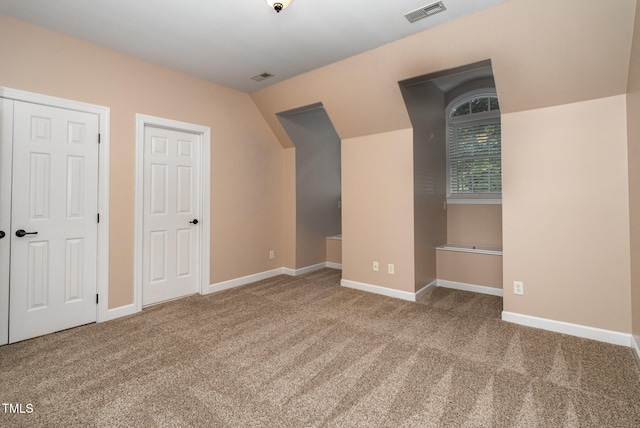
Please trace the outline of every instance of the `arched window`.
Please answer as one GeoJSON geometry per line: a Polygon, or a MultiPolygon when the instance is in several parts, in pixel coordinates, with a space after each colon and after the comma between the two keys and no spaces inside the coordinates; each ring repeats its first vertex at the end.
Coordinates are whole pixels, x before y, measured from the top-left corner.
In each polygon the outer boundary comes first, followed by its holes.
{"type": "Polygon", "coordinates": [[[447,109],[447,126],[448,130],[447,139],[447,199],[452,203],[460,203],[470,199],[469,203],[488,202],[492,200],[498,203],[501,198],[502,187],[501,170],[501,131],[500,112],[498,100],[495,90],[478,90],[464,94],[451,102],[447,109]]]}

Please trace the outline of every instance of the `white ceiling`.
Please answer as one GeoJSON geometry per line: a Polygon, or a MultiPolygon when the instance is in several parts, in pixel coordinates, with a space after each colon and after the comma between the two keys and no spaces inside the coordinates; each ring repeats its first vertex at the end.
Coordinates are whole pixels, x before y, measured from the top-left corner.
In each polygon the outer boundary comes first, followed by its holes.
{"type": "Polygon", "coordinates": [[[20,19],[148,61],[242,91],[250,92],[308,71],[366,51],[437,25],[503,2],[508,0],[443,0],[447,10],[411,24],[403,15],[436,0],[296,0],[280,14],[269,8],[264,0],[0,0],[0,13],[20,19]],[[255,82],[251,77],[267,71],[275,76],[261,82],[255,82]]]}

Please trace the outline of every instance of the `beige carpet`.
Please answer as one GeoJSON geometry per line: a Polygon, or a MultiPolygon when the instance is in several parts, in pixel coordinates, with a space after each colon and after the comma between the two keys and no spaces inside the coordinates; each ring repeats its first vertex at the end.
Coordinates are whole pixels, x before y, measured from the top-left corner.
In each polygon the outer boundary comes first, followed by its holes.
{"type": "Polygon", "coordinates": [[[530,427],[640,427],[640,373],[630,349],[514,325],[500,320],[501,298],[439,288],[417,304],[339,287],[340,271],[325,269],[300,277],[279,276],[250,285],[207,296],[194,296],[145,309],[142,313],[105,323],[89,325],[0,348],[0,402],[33,404],[32,414],[6,415],[0,406],[0,426],[104,426],[301,427],[305,426],[530,427]]]}

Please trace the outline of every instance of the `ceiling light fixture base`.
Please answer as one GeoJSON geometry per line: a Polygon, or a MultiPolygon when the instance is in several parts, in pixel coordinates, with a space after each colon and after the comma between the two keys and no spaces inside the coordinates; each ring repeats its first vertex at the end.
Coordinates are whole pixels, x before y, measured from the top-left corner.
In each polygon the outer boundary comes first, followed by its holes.
{"type": "Polygon", "coordinates": [[[287,7],[294,0],[284,0],[276,1],[266,0],[267,4],[278,13],[287,7]]]}

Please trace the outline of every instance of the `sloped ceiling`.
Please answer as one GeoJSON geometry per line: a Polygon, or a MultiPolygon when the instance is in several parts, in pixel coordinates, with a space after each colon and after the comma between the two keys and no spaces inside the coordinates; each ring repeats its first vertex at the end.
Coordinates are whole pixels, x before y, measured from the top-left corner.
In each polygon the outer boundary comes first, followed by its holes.
{"type": "Polygon", "coordinates": [[[341,139],[407,128],[411,126],[397,82],[406,79],[484,60],[491,60],[499,98],[503,114],[606,97],[626,93],[636,4],[636,0],[620,0],[608,3],[605,9],[599,0],[512,0],[497,6],[450,22],[251,93],[253,99],[283,145],[291,148],[291,143],[275,117],[276,113],[318,102],[323,103],[341,139]]]}
{"type": "Polygon", "coordinates": [[[370,1],[358,0],[296,0],[280,14],[269,8],[264,0],[1,0],[0,13],[41,26],[222,85],[244,91],[252,91],[385,44],[477,11],[502,3],[507,0],[443,0],[447,10],[411,24],[403,15],[435,1],[431,0],[370,1]],[[275,76],[260,83],[249,78],[264,72],[275,76]]]}

